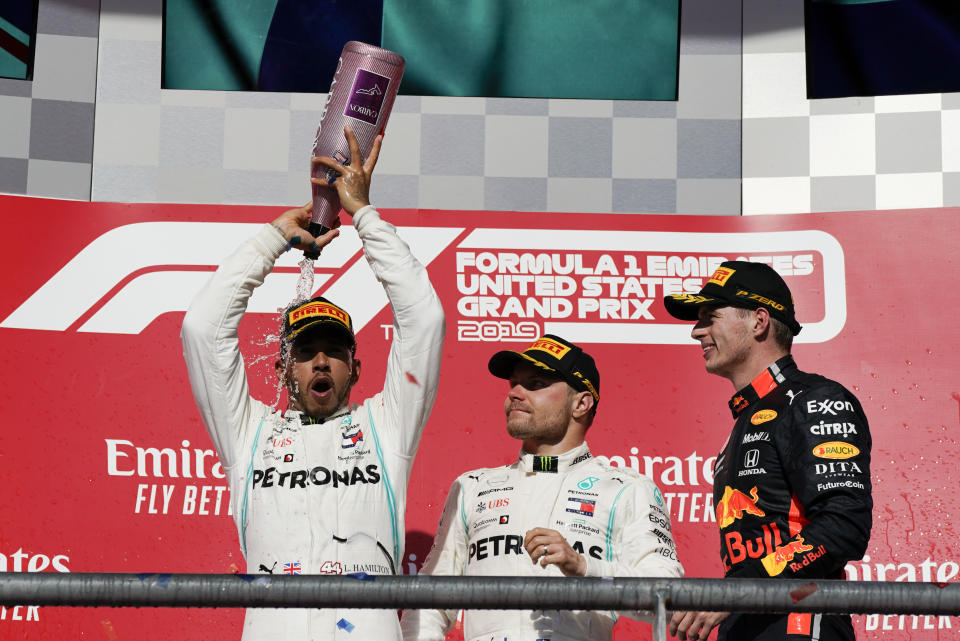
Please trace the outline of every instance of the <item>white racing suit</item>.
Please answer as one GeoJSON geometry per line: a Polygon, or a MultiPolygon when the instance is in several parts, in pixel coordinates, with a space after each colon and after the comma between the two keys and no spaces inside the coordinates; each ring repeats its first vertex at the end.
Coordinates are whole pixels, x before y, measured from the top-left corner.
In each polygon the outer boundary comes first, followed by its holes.
{"type": "MultiPolygon", "coordinates": [[[[588,577],[681,577],[682,573],[671,532],[670,518],[659,490],[650,479],[631,470],[611,466],[593,458],[586,443],[559,456],[536,456],[522,452],[514,465],[470,471],[454,481],[444,507],[435,541],[421,573],[431,575],[562,577],[562,573],[554,564],[543,568],[532,562],[522,545],[526,531],[539,526],[559,531],[571,546],[586,558],[588,577]]],[[[611,638],[618,613],[610,611],[573,611],[467,610],[463,616],[466,641],[579,641],[611,638]]],[[[442,641],[456,620],[457,610],[405,610],[402,623],[404,640],[442,641]]]]}
{"type": "MultiPolygon", "coordinates": [[[[250,397],[237,329],[252,291],[262,283],[287,244],[277,229],[268,224],[227,259],[192,303],[184,319],[182,338],[192,391],[229,481],[232,509],[249,574],[395,574],[402,555],[405,533],[406,487],[417,446],[434,401],[439,375],[444,329],[443,309],[423,267],[373,207],[366,207],[353,216],[369,265],[385,289],[394,313],[394,329],[383,390],[352,411],[344,408],[320,424],[295,411],[280,412],[250,397]]],[[[396,610],[315,610],[299,609],[248,609],[244,622],[243,641],[282,640],[400,639],[396,610]]]]}

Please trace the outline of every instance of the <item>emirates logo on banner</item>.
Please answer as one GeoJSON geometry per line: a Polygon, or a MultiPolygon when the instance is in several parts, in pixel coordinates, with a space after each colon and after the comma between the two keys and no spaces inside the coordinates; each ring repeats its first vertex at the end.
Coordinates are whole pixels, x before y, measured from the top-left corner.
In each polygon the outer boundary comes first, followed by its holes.
{"type": "Polygon", "coordinates": [[[146,477],[158,482],[139,483],[131,500],[133,514],[152,515],[180,514],[187,516],[206,516],[233,515],[226,483],[210,483],[214,480],[225,479],[226,475],[214,451],[210,449],[192,447],[190,441],[181,440],[178,448],[170,447],[141,446],[124,439],[104,439],[106,447],[107,473],[108,477],[146,477]],[[197,479],[183,482],[182,479],[197,479]]]}
{"type": "Polygon", "coordinates": [[[0,572],[27,572],[32,573],[50,570],[62,573],[69,573],[70,571],[66,564],[70,561],[69,557],[63,554],[58,554],[51,556],[41,553],[24,552],[22,548],[18,548],[15,552],[0,552],[0,572]]]}
{"type": "MultiPolygon", "coordinates": [[[[48,571],[53,571],[61,573],[69,573],[70,571],[67,565],[71,559],[65,554],[50,555],[42,553],[35,553],[18,548],[15,552],[4,550],[0,551],[0,572],[27,572],[32,573],[48,571]]],[[[40,621],[40,607],[35,605],[5,605],[0,607],[0,622],[15,622],[19,621],[34,622],[40,621]]]]}
{"type": "Polygon", "coordinates": [[[602,462],[618,468],[629,468],[652,479],[659,487],[663,487],[662,500],[674,523],[690,522],[695,523],[712,523],[716,520],[712,486],[714,478],[713,469],[716,456],[704,456],[695,451],[687,453],[641,454],[639,448],[635,446],[624,452],[606,455],[599,454],[595,457],[602,462]]]}
{"type": "MultiPolygon", "coordinates": [[[[915,556],[874,558],[869,555],[864,555],[863,559],[849,562],[845,567],[845,578],[849,581],[861,581],[934,582],[942,586],[955,582],[960,574],[960,564],[955,560],[915,556]]],[[[854,627],[861,630],[906,631],[955,629],[957,619],[947,616],[888,614],[869,614],[854,617],[854,627]]]]}

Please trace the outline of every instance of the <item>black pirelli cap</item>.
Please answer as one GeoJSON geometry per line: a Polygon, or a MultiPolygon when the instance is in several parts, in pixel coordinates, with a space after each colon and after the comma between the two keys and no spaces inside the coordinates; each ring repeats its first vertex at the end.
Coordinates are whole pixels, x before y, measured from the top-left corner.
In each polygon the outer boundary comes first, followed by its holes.
{"type": "Polygon", "coordinates": [[[728,305],[750,309],[766,308],[771,316],[782,322],[796,335],[802,330],[801,326],[796,320],[793,300],[790,290],[781,276],[768,264],[743,261],[724,261],[716,270],[697,294],[674,294],[663,297],[665,308],[673,317],[684,320],[697,320],[700,307],[707,305],[714,306],[728,305]]]}
{"type": "Polygon", "coordinates": [[[356,343],[351,317],[346,311],[323,297],[316,297],[309,300],[293,304],[284,312],[282,333],[284,340],[294,340],[307,330],[313,331],[323,329],[338,337],[347,345],[353,347],[356,343]]]}
{"type": "Polygon", "coordinates": [[[529,347],[522,352],[507,350],[498,352],[492,356],[488,364],[489,372],[500,378],[509,379],[517,363],[524,361],[560,376],[575,389],[590,392],[594,399],[595,404],[599,404],[599,373],[593,358],[578,346],[555,335],[546,334],[539,338],[529,347]]]}

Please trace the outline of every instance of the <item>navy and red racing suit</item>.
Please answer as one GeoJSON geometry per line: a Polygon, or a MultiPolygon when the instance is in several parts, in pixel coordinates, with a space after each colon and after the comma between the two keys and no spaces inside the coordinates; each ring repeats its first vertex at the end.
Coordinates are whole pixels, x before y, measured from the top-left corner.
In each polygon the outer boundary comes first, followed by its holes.
{"type": "MultiPolygon", "coordinates": [[[[871,439],[867,419],[857,398],[843,386],[822,376],[799,371],[789,354],[774,363],[733,396],[729,403],[736,423],[714,466],[714,494],[722,560],[727,578],[809,578],[842,579],[846,562],[863,558],[873,525],[870,468],[871,439]]],[[[721,624],[719,639],[841,639],[854,639],[849,615],[734,613],[721,624]]]]}

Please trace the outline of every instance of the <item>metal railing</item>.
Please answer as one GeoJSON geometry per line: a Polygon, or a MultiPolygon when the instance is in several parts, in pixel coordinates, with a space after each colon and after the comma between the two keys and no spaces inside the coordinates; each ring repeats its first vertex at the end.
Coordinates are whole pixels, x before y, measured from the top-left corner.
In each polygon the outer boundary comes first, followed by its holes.
{"type": "Polygon", "coordinates": [[[1,573],[0,578],[0,605],[143,607],[253,607],[342,608],[425,609],[553,609],[648,611],[655,613],[654,640],[666,640],[667,610],[693,610],[785,613],[792,612],[960,615],[960,584],[788,580],[523,577],[376,576],[369,575],[325,576],[312,575],[276,576],[235,574],[1,573]]]}

